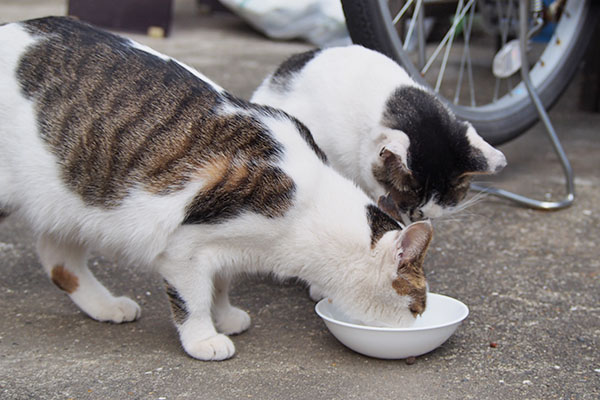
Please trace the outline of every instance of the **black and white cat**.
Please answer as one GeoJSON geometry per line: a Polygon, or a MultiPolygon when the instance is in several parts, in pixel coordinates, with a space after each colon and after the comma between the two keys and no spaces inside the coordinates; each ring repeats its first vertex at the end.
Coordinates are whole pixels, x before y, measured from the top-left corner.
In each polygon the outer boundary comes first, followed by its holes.
{"type": "Polygon", "coordinates": [[[51,17],[0,26],[0,219],[7,216],[25,219],[36,234],[39,259],[48,276],[91,318],[118,323],[138,319],[141,308],[129,298],[113,296],[87,268],[88,251],[94,251],[158,271],[164,279],[183,348],[190,356],[205,360],[220,360],[234,356],[234,345],[227,335],[242,332],[250,326],[249,314],[229,304],[228,290],[231,279],[238,273],[270,273],[282,277],[298,277],[319,287],[352,317],[375,325],[408,326],[426,307],[426,284],[422,263],[433,232],[429,222],[418,222],[404,229],[378,207],[361,190],[326,164],[324,155],[314,143],[308,130],[297,120],[280,111],[236,99],[195,70],[139,44],[67,18],[51,17]]]}
{"type": "Polygon", "coordinates": [[[343,175],[357,183],[373,199],[392,216],[407,223],[425,218],[434,218],[453,211],[466,196],[472,175],[497,173],[506,165],[505,156],[481,138],[470,123],[461,121],[436,97],[409,77],[403,68],[384,55],[357,45],[310,51],[292,56],[271,75],[267,77],[253,95],[250,101],[279,108],[296,117],[308,127],[318,145],[325,153],[332,166],[343,175]]]}

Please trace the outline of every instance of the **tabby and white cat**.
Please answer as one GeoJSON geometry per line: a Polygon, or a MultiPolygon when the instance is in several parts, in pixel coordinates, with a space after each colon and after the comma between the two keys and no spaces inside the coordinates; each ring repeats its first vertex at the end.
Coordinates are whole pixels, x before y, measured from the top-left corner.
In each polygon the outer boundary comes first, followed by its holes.
{"type": "Polygon", "coordinates": [[[233,357],[235,347],[227,335],[242,332],[250,326],[250,315],[229,303],[228,288],[233,275],[243,272],[271,273],[281,277],[297,277],[320,287],[350,316],[369,323],[398,326],[410,324],[426,307],[426,284],[422,263],[433,232],[429,223],[420,222],[403,229],[351,182],[330,168],[307,130],[300,122],[280,111],[236,99],[193,69],[139,44],[67,18],[51,17],[0,26],[0,215],[26,219],[35,232],[40,260],[50,279],[86,313],[96,320],[116,322],[132,321],[140,316],[140,307],[129,298],[113,296],[87,269],[88,251],[97,251],[159,272],[163,276],[183,348],[190,356],[208,361],[233,357]]]}
{"type": "Polygon", "coordinates": [[[324,151],[333,167],[346,177],[353,180],[390,215],[407,223],[425,218],[434,218],[452,212],[466,196],[472,175],[496,173],[506,165],[505,156],[481,138],[470,123],[459,121],[443,103],[427,90],[415,83],[399,65],[383,54],[356,45],[305,52],[291,57],[262,82],[250,101],[279,108],[296,117],[309,128],[318,146],[324,151]]]}

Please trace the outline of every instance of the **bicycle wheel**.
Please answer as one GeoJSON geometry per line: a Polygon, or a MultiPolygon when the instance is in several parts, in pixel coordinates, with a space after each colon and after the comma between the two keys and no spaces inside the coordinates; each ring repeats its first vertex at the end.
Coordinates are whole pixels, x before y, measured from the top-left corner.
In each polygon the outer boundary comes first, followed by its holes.
{"type": "MultiPolygon", "coordinates": [[[[505,79],[493,76],[492,65],[494,56],[509,40],[518,37],[518,2],[514,0],[341,0],[349,32],[354,42],[383,53],[400,63],[416,81],[433,89],[460,118],[470,121],[487,141],[496,146],[516,137],[537,121],[537,113],[518,71],[505,79]]],[[[555,14],[543,13],[554,18],[554,22],[544,21],[545,30],[532,37],[526,60],[529,64],[531,80],[545,107],[551,108],[571,80],[584,53],[597,19],[599,7],[588,0],[556,0],[546,11],[554,10],[555,14]]]]}

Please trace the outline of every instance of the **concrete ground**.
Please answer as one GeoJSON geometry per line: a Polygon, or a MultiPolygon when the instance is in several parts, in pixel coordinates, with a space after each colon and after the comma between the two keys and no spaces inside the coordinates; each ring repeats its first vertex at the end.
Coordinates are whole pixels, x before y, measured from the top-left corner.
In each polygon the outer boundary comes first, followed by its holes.
{"type": "MultiPolygon", "coordinates": [[[[345,348],[332,337],[316,314],[303,286],[292,282],[280,284],[261,277],[236,284],[232,300],[250,313],[254,321],[249,331],[234,338],[238,354],[226,362],[200,362],[187,357],[179,345],[160,277],[129,270],[102,258],[95,258],[93,269],[114,293],[129,295],[141,304],[144,313],[138,322],[119,325],[99,323],[87,318],[47,279],[38,263],[30,232],[18,222],[9,221],[0,227],[0,399],[384,399],[599,399],[600,393],[600,251],[598,247],[600,220],[600,115],[580,112],[576,106],[579,87],[576,79],[550,115],[576,173],[577,200],[573,206],[560,212],[541,212],[522,208],[502,199],[486,198],[455,219],[435,222],[436,235],[427,260],[427,274],[432,291],[456,297],[469,305],[470,315],[450,340],[433,352],[418,358],[415,364],[366,358],[345,348]]],[[[302,43],[269,41],[250,30],[235,17],[198,17],[192,0],[177,0],[172,37],[162,40],[132,34],[135,39],[190,64],[237,95],[247,98],[265,75],[290,54],[311,47],[302,43]]],[[[501,187],[540,197],[562,195],[562,173],[541,126],[535,126],[526,135],[502,147],[510,165],[494,182],[501,187]]],[[[0,22],[54,14],[65,14],[66,2],[54,0],[3,0],[0,4],[0,22]]]]}

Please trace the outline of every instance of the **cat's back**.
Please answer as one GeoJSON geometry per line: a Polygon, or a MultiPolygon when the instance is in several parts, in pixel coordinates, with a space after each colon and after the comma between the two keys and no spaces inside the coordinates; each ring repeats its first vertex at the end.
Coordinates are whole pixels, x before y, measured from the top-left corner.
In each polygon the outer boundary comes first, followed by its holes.
{"type": "Polygon", "coordinates": [[[323,165],[324,156],[313,142],[309,132],[297,121],[277,110],[256,106],[234,98],[195,70],[139,44],[67,18],[56,17],[0,26],[0,85],[8,89],[0,92],[0,211],[24,217],[39,231],[60,230],[61,234],[82,235],[88,242],[102,242],[99,247],[132,247],[131,253],[152,249],[159,250],[166,236],[183,224],[219,224],[234,221],[237,216],[247,213],[281,217],[292,207],[297,195],[308,191],[323,165]]]}
{"type": "MultiPolygon", "coordinates": [[[[319,145],[338,169],[345,171],[356,169],[352,154],[356,154],[364,145],[364,138],[380,134],[376,129],[379,125],[385,105],[396,87],[409,85],[413,86],[414,82],[401,67],[392,60],[382,54],[358,45],[337,47],[314,51],[291,57],[263,82],[253,95],[251,101],[280,108],[301,120],[307,125],[319,145]]],[[[359,171],[346,174],[353,178],[359,171]]]]}
{"type": "Polygon", "coordinates": [[[14,74],[18,66],[19,60],[28,47],[36,41],[28,31],[19,23],[9,23],[0,26],[0,101],[3,106],[0,110],[0,116],[5,117],[11,114],[9,108],[15,97],[19,95],[19,86],[14,74]]]}
{"type": "Polygon", "coordinates": [[[335,110],[337,115],[350,115],[364,110],[367,115],[365,108],[379,109],[394,87],[404,85],[414,85],[414,83],[403,69],[392,60],[377,52],[358,45],[311,51],[291,57],[280,66],[271,76],[266,79],[253,95],[252,100],[261,104],[278,105],[285,109],[289,108],[292,114],[303,112],[303,105],[313,103],[315,107],[335,110]],[[320,101],[307,101],[312,98],[320,101]]]}
{"type": "Polygon", "coordinates": [[[195,135],[208,142],[212,126],[192,127],[200,119],[211,119],[223,102],[222,89],[194,70],[133,41],[95,28],[66,17],[49,17],[3,25],[0,30],[0,96],[0,141],[4,150],[0,162],[5,188],[9,187],[7,174],[11,173],[14,183],[48,173],[47,182],[62,181],[88,205],[103,206],[116,204],[127,195],[128,189],[142,179],[157,192],[164,190],[167,177],[159,172],[169,166],[171,170],[181,171],[181,167],[170,163],[184,152],[191,153],[190,143],[195,135]]]}

